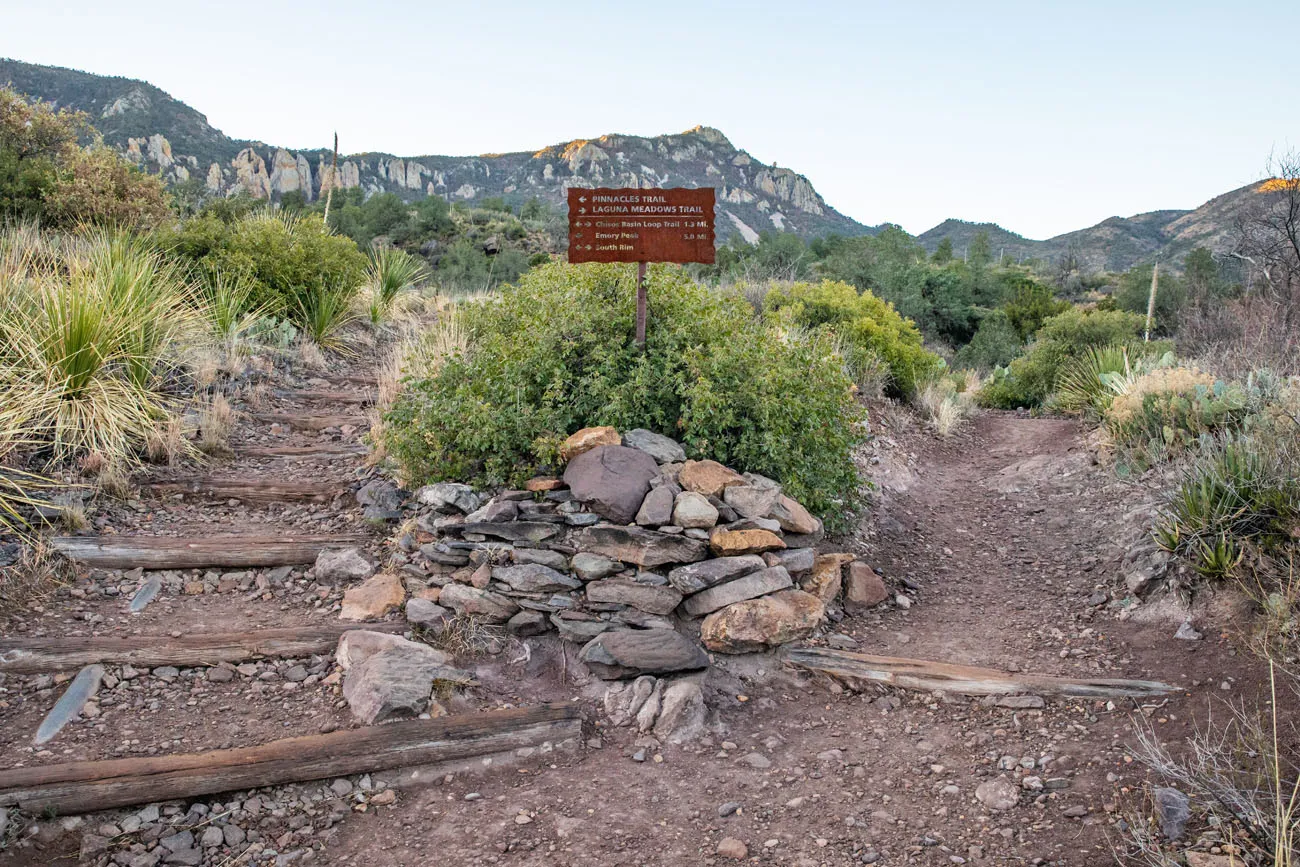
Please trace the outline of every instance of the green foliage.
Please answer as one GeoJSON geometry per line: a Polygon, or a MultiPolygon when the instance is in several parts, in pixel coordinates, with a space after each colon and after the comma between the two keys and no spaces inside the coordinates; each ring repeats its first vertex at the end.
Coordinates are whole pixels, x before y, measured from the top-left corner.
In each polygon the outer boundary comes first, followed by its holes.
{"type": "Polygon", "coordinates": [[[925,349],[915,324],[899,315],[892,305],[867,291],[860,294],[851,286],[842,282],[825,280],[818,283],[798,283],[774,288],[765,297],[764,308],[770,314],[782,314],[793,324],[806,328],[827,328],[842,340],[850,364],[861,363],[865,357],[878,357],[888,365],[893,393],[905,396],[913,394],[921,383],[933,377],[943,369],[943,359],[925,349]]]}
{"type": "Polygon", "coordinates": [[[961,348],[956,354],[954,361],[956,367],[987,371],[1008,364],[1020,351],[1023,345],[1020,333],[1002,309],[991,311],[980,319],[979,325],[969,343],[961,348]]]}
{"type": "Polygon", "coordinates": [[[1089,349],[1110,346],[1128,346],[1132,352],[1162,354],[1169,349],[1168,344],[1154,343],[1143,346],[1141,339],[1143,316],[1122,311],[1105,311],[1074,308],[1044,321],[1034,342],[1022,356],[1013,360],[1007,368],[997,371],[981,392],[980,400],[983,405],[997,408],[1040,407],[1056,389],[1058,373],[1068,361],[1084,356],[1089,349]]]}
{"type": "Polygon", "coordinates": [[[413,288],[427,277],[427,271],[422,261],[396,248],[385,247],[372,250],[366,276],[366,284],[371,294],[371,319],[376,325],[385,316],[400,293],[413,288]]]}
{"type": "Polygon", "coordinates": [[[344,348],[341,332],[349,324],[356,320],[357,316],[354,305],[355,291],[347,286],[326,286],[295,298],[294,307],[289,311],[292,321],[321,348],[340,350],[344,348]]]}
{"type": "Polygon", "coordinates": [[[1070,309],[1069,303],[1057,300],[1050,288],[1030,278],[1022,276],[1014,280],[1014,295],[1006,301],[1003,307],[1007,319],[1018,335],[1021,343],[1029,342],[1047,319],[1061,314],[1070,309]]]}
{"type": "Polygon", "coordinates": [[[1126,381],[1133,369],[1128,347],[1110,345],[1099,347],[1089,347],[1080,355],[1066,360],[1058,373],[1055,393],[1052,398],[1052,407],[1065,412],[1082,412],[1099,418],[1109,407],[1117,393],[1115,377],[1122,377],[1126,381]]]}
{"type": "Polygon", "coordinates": [[[454,244],[440,259],[437,270],[438,279],[450,290],[461,292],[474,292],[494,290],[502,285],[516,281],[529,267],[530,258],[522,251],[507,248],[495,255],[488,255],[481,246],[467,239],[462,239],[454,244]]]}
{"type": "Polygon", "coordinates": [[[1160,367],[1136,377],[1107,376],[1107,381],[1119,392],[1106,409],[1104,416],[1110,438],[1121,449],[1123,464],[1144,469],[1167,455],[1181,452],[1206,435],[1237,427],[1248,411],[1250,403],[1246,390],[1237,385],[1217,380],[1211,375],[1183,367],[1160,367]]]}
{"type": "Polygon", "coordinates": [[[652,267],[649,272],[649,330],[644,352],[635,345],[634,269],[620,266],[568,266],[557,263],[534,269],[496,297],[461,306],[457,319],[468,335],[468,350],[441,357],[434,371],[415,370],[385,422],[386,445],[411,483],[451,479],[490,484],[518,483],[539,470],[553,467],[556,445],[566,435],[586,425],[607,424],[623,429],[643,427],[680,439],[692,457],[711,458],[781,480],[790,494],[840,527],[857,501],[858,478],[849,452],[862,436],[860,411],[853,400],[844,362],[820,330],[792,340],[753,314],[752,308],[738,295],[720,293],[690,281],[679,268],[652,267]]]}
{"type": "Polygon", "coordinates": [[[953,260],[953,245],[950,238],[944,237],[939,243],[931,256],[931,262],[941,266],[946,265],[953,260]]]}

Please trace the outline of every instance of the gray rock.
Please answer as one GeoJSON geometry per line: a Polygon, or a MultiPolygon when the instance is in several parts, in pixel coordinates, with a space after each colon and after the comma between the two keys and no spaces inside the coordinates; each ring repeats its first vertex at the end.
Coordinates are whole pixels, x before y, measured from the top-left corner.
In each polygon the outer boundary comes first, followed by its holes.
{"type": "Polygon", "coordinates": [[[652,488],[646,495],[635,517],[635,521],[638,525],[658,527],[672,522],[674,499],[674,492],[670,486],[664,485],[659,487],[652,488]]]}
{"type": "Polygon", "coordinates": [[[38,746],[45,744],[57,735],[68,723],[79,715],[86,704],[98,691],[105,672],[104,666],[97,664],[92,664],[81,669],[44,719],[38,728],[33,743],[38,746]]]}
{"type": "Polygon", "coordinates": [[[584,581],[598,580],[623,571],[624,567],[621,562],[595,554],[580,552],[572,557],[570,564],[572,571],[584,581]]]}
{"type": "Polygon", "coordinates": [[[649,675],[636,678],[631,684],[612,685],[605,690],[604,701],[605,711],[614,726],[627,726],[636,718],[644,704],[652,693],[656,685],[656,679],[649,675]]]}
{"type": "Polygon", "coordinates": [[[682,446],[670,438],[645,429],[634,429],[623,434],[622,441],[623,445],[645,452],[655,459],[658,463],[663,464],[685,461],[686,455],[682,446]]]}
{"type": "Polygon", "coordinates": [[[676,563],[690,563],[705,559],[708,554],[708,546],[705,541],[681,536],[669,535],[634,527],[596,526],[580,531],[574,543],[576,547],[586,551],[647,568],[676,563]]]}
{"type": "Polygon", "coordinates": [[[479,508],[482,499],[468,485],[444,482],[426,486],[417,493],[418,502],[442,512],[456,511],[468,515],[479,508]]]}
{"type": "Polygon", "coordinates": [[[523,638],[538,635],[549,631],[551,626],[544,614],[538,611],[522,610],[507,621],[506,627],[509,632],[517,637],[523,638]]]}
{"type": "Polygon", "coordinates": [[[369,482],[357,491],[355,496],[358,504],[363,507],[371,507],[386,511],[396,511],[400,509],[403,501],[402,493],[398,486],[390,481],[380,479],[369,482]]]}
{"type": "Polygon", "coordinates": [[[1186,825],[1191,815],[1189,798],[1178,789],[1170,787],[1153,788],[1153,794],[1161,829],[1165,836],[1172,841],[1177,841],[1183,836],[1186,825]]]}
{"type": "Polygon", "coordinates": [[[676,495],[672,516],[672,524],[688,529],[710,529],[717,524],[719,512],[704,495],[695,492],[687,491],[676,495]]]}
{"type": "Polygon", "coordinates": [[[1194,628],[1190,621],[1184,621],[1177,630],[1174,637],[1179,640],[1192,641],[1197,641],[1203,639],[1203,634],[1194,628]]]}
{"type": "Polygon", "coordinates": [[[443,587],[439,597],[439,603],[458,612],[482,617],[491,623],[504,623],[519,611],[519,606],[509,598],[493,592],[458,583],[449,583],[443,587]]]}
{"type": "Polygon", "coordinates": [[[179,865],[179,867],[197,867],[202,863],[203,855],[201,850],[194,848],[180,849],[171,852],[163,857],[163,863],[170,865],[179,865]]]}
{"type": "Polygon", "coordinates": [[[772,764],[771,760],[759,753],[752,752],[741,757],[737,760],[756,769],[765,769],[770,768],[772,764]]]}
{"type": "Polygon", "coordinates": [[[650,488],[650,482],[658,473],[658,463],[645,452],[622,446],[599,446],[572,459],[566,467],[563,478],[574,496],[594,512],[616,524],[628,524],[633,521],[650,488]]]}
{"type": "Polygon", "coordinates": [[[766,565],[764,559],[758,555],[746,555],[742,556],[716,558],[675,568],[668,573],[668,581],[684,594],[692,594],[733,579],[764,569],[766,565]]]}
{"type": "Polygon", "coordinates": [[[728,802],[721,805],[718,809],[718,813],[719,817],[726,818],[736,813],[743,808],[739,802],[728,802]]]}
{"type": "Polygon", "coordinates": [[[816,552],[814,548],[788,548],[788,549],[769,552],[762,555],[766,564],[770,566],[782,565],[791,575],[796,575],[811,571],[815,565],[816,552]]]}
{"type": "Polygon", "coordinates": [[[358,548],[351,547],[339,549],[328,549],[320,551],[315,566],[315,574],[318,582],[327,583],[338,583],[363,580],[374,574],[376,570],[374,565],[366,558],[358,548]]]}
{"type": "Polygon", "coordinates": [[[675,630],[652,629],[607,632],[597,636],[582,648],[579,658],[601,679],[619,679],[646,674],[659,674],[704,669],[708,664],[708,658],[702,648],[675,630]]]}
{"type": "Polygon", "coordinates": [[[13,565],[18,562],[22,555],[22,546],[18,543],[0,543],[0,568],[8,567],[13,565]]]}
{"type": "Polygon", "coordinates": [[[412,597],[405,604],[405,617],[409,623],[437,634],[441,632],[452,616],[452,612],[440,605],[429,600],[412,597]]]}
{"type": "Polygon", "coordinates": [[[457,527],[461,532],[499,538],[514,542],[525,541],[540,543],[559,535],[563,530],[560,526],[552,523],[536,521],[515,521],[513,522],[467,522],[457,527]]]}
{"type": "Polygon", "coordinates": [[[682,594],[674,589],[664,586],[655,586],[635,581],[615,579],[604,579],[587,583],[586,594],[589,602],[623,604],[651,614],[666,615],[672,612],[682,600],[682,594]]]}
{"type": "Polygon", "coordinates": [[[698,617],[711,613],[734,603],[751,599],[791,587],[793,583],[789,574],[783,567],[778,566],[765,569],[704,590],[686,599],[682,606],[690,615],[698,617]]]}
{"type": "Polygon", "coordinates": [[[744,518],[762,518],[768,516],[781,498],[782,494],[780,486],[771,480],[758,476],[750,475],[751,484],[731,486],[723,490],[723,501],[744,518]]]}
{"type": "Polygon", "coordinates": [[[568,571],[569,567],[568,557],[558,551],[536,548],[518,548],[513,550],[513,559],[515,563],[520,565],[529,564],[539,564],[561,572],[568,571]]]}
{"type": "Polygon", "coordinates": [[[373,655],[348,670],[343,678],[343,694],[355,718],[367,725],[397,716],[419,714],[428,708],[433,685],[439,680],[462,684],[470,682],[471,676],[466,672],[433,662],[429,656],[398,646],[373,655]]]}
{"type": "Polygon", "coordinates": [[[503,500],[490,503],[478,512],[481,521],[495,523],[515,521],[519,514],[518,504],[514,501],[503,500]]]}
{"type": "Polygon", "coordinates": [[[220,827],[213,825],[208,825],[204,830],[200,838],[200,845],[204,848],[215,848],[224,845],[224,835],[220,827]]]}
{"type": "Polygon", "coordinates": [[[242,844],[246,839],[246,833],[240,826],[233,824],[226,824],[222,829],[225,845],[232,847],[242,844]]]}
{"type": "Polygon", "coordinates": [[[184,830],[175,834],[162,837],[159,841],[160,846],[168,852],[193,848],[195,841],[193,833],[187,830],[184,830]]]}
{"type": "Polygon", "coordinates": [[[162,588],[161,579],[156,575],[151,575],[139,588],[133,596],[129,606],[130,612],[137,613],[141,611],[156,598],[162,588]]]}
{"type": "Polygon", "coordinates": [[[564,516],[565,523],[570,526],[583,527],[595,525],[601,521],[600,516],[594,513],[586,512],[580,512],[578,513],[571,513],[564,516]]]}
{"type": "Polygon", "coordinates": [[[699,684],[692,680],[678,680],[667,687],[663,692],[659,714],[654,727],[655,736],[660,740],[675,744],[681,744],[697,739],[704,731],[707,712],[703,692],[699,684]]]}
{"type": "Polygon", "coordinates": [[[1003,812],[1016,806],[1019,802],[1020,790],[1015,784],[1004,778],[999,778],[982,782],[976,789],[975,794],[976,799],[988,809],[995,812],[1003,812]]]}
{"type": "Polygon", "coordinates": [[[607,621],[565,618],[557,614],[552,614],[549,619],[556,628],[562,639],[575,643],[585,644],[594,638],[604,633],[612,628],[612,624],[607,621]]]}
{"type": "Polygon", "coordinates": [[[492,577],[521,593],[549,593],[582,588],[583,582],[547,566],[535,563],[505,567],[492,568],[492,577]]]}

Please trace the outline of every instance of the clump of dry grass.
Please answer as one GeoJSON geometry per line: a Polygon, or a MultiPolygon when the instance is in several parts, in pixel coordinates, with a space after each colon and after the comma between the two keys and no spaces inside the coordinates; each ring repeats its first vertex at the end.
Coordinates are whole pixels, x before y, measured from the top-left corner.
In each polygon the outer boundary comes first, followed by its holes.
{"type": "Polygon", "coordinates": [[[73,570],[70,563],[37,537],[28,544],[24,544],[18,560],[12,566],[0,567],[0,614],[9,614],[23,609],[33,602],[46,597],[59,586],[69,583],[73,577],[73,570]]]}
{"type": "Polygon", "coordinates": [[[490,653],[499,653],[510,646],[515,640],[502,626],[490,624],[481,617],[461,612],[445,622],[441,631],[436,633],[429,630],[417,629],[415,633],[417,638],[453,656],[472,656],[490,653]]]}
{"type": "Polygon", "coordinates": [[[210,455],[230,453],[229,441],[236,419],[236,414],[226,397],[221,392],[214,392],[198,403],[199,429],[199,449],[210,455]]]}
{"type": "Polygon", "coordinates": [[[150,463],[171,466],[176,464],[193,453],[193,447],[185,435],[183,419],[178,415],[169,415],[158,421],[154,429],[146,436],[145,445],[146,458],[150,463]]]}
{"type": "Polygon", "coordinates": [[[298,361],[307,368],[315,370],[323,370],[327,365],[326,357],[320,345],[308,337],[303,336],[295,345],[297,352],[298,361]]]}
{"type": "Polygon", "coordinates": [[[107,464],[101,469],[95,478],[95,485],[99,494],[116,500],[128,500],[134,492],[129,469],[121,463],[116,462],[107,464]]]}
{"type": "Polygon", "coordinates": [[[970,370],[945,376],[925,384],[916,394],[915,403],[925,417],[930,428],[941,437],[947,438],[977,410],[976,396],[979,386],[978,377],[970,370]]]}

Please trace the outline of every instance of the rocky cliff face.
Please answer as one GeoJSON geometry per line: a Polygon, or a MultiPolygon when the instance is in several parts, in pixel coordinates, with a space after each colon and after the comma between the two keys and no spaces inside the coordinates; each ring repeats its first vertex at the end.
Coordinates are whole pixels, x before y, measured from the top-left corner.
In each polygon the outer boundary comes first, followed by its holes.
{"type": "Polygon", "coordinates": [[[25,94],[87,112],[109,142],[140,167],[173,183],[195,180],[211,194],[232,195],[240,192],[272,200],[294,191],[313,201],[331,188],[362,188],[369,193],[390,192],[409,200],[434,194],[471,204],[495,196],[517,205],[535,196],[562,210],[569,187],[715,187],[718,195],[718,237],[737,235],[754,242],[762,231],[793,232],[809,238],[829,233],[860,234],[869,229],[831,208],[804,176],[785,168],[764,165],[733,145],[719,130],[701,126],[679,134],[646,137],[615,135],[565,142],[531,152],[469,156],[399,156],[376,152],[341,157],[335,174],[331,154],[323,149],[297,152],[256,142],[232,140],[209,125],[201,114],[147,83],[0,59],[0,82],[8,81],[25,94]]]}

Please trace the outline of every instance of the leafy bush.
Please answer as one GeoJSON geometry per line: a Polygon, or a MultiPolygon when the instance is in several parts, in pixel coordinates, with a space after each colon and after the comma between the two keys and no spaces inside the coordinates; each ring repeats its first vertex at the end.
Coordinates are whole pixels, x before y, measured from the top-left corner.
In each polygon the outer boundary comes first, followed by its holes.
{"type": "Polygon", "coordinates": [[[364,278],[367,260],[350,239],[330,233],[318,215],[297,216],[258,209],[229,219],[217,212],[208,212],[160,235],[159,245],[209,270],[248,280],[254,286],[248,298],[250,306],[278,315],[286,315],[303,326],[302,313],[315,303],[311,297],[325,291],[356,294],[364,278]]]}
{"type": "Polygon", "coordinates": [[[1127,346],[1135,354],[1162,354],[1170,348],[1167,343],[1142,344],[1143,316],[1122,311],[1105,311],[1074,308],[1046,320],[1026,354],[1012,361],[1006,369],[996,372],[981,392],[980,399],[984,405],[997,408],[1040,407],[1056,390],[1058,374],[1067,362],[1084,356],[1090,349],[1108,346],[1127,346]]]}
{"type": "Polygon", "coordinates": [[[793,338],[759,319],[741,297],[719,293],[690,281],[679,268],[651,267],[649,274],[649,328],[646,349],[635,346],[634,271],[622,266],[572,266],[556,263],[536,269],[499,295],[459,306],[458,323],[466,332],[466,351],[439,356],[437,365],[426,371],[414,360],[406,386],[385,418],[386,444],[410,483],[452,479],[488,484],[519,483],[532,474],[555,466],[556,445],[568,434],[587,425],[606,424],[623,429],[643,427],[680,439],[692,457],[710,458],[783,481],[789,493],[839,527],[856,501],[858,477],[849,452],[862,436],[860,411],[852,397],[844,362],[821,330],[793,338]]]}
{"type": "Polygon", "coordinates": [[[957,352],[954,361],[956,366],[986,371],[1008,364],[1020,351],[1023,345],[1019,332],[1003,310],[993,310],[982,318],[970,342],[957,352]]]}
{"type": "Polygon", "coordinates": [[[1070,309],[1069,303],[1057,300],[1049,287],[1026,277],[1016,278],[1014,296],[1004,304],[1002,308],[1010,325],[1016,330],[1022,344],[1031,340],[1047,319],[1060,315],[1070,309]]]}
{"type": "Polygon", "coordinates": [[[902,396],[912,395],[922,383],[943,371],[943,360],[923,347],[921,336],[914,323],[901,317],[893,306],[867,291],[860,293],[847,283],[825,280],[819,283],[799,283],[775,287],[766,295],[764,306],[767,313],[785,316],[794,324],[807,328],[825,327],[841,338],[850,364],[861,364],[864,357],[877,356],[887,364],[891,375],[891,391],[902,396]]]}

